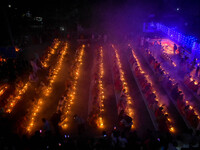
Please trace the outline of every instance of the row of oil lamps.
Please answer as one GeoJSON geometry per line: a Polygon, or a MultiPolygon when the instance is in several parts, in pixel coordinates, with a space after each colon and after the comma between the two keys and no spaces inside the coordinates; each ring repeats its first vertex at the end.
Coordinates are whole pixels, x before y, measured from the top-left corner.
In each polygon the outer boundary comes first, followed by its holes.
{"type": "MultiPolygon", "coordinates": [[[[157,96],[155,97],[159,97],[156,99],[155,99],[158,103],[159,107],[163,106],[162,102],[160,101],[159,94],[155,88],[152,83],[152,81],[148,75],[147,75],[142,67],[142,66],[136,55],[134,51],[132,49],[132,55],[134,59],[135,59],[138,66],[140,70],[140,72],[142,75],[143,73],[147,81],[151,84],[153,93],[157,96]]],[[[169,116],[167,118],[167,119],[169,123],[169,131],[171,132],[175,132],[175,130],[173,126],[172,125],[172,121],[169,116]]],[[[168,113],[166,109],[168,108],[163,109],[164,111],[163,110],[164,115],[168,115],[168,113]]]]}
{"type": "MultiPolygon", "coordinates": [[[[10,96],[7,101],[9,102],[4,106],[6,114],[7,113],[11,113],[13,109],[16,105],[21,99],[23,94],[25,94],[29,87],[30,87],[31,83],[29,81],[27,82],[23,85],[18,84],[16,87],[15,91],[15,95],[13,96],[14,95],[10,95],[10,96]]],[[[45,59],[43,62],[44,65],[45,63],[48,67],[49,57],[50,58],[49,56],[53,54],[50,54],[53,52],[51,51],[50,50],[47,57],[48,59],[45,59]]],[[[55,39],[53,44],[54,49],[56,49],[60,43],[61,42],[57,40],[59,39],[55,39]]],[[[1,92],[3,93],[7,88],[4,90],[1,92]]]]}
{"type": "Polygon", "coordinates": [[[0,96],[2,96],[8,88],[10,86],[7,84],[5,84],[1,86],[0,91],[0,96]]]}
{"type": "MultiPolygon", "coordinates": [[[[123,71],[119,55],[117,50],[113,44],[112,47],[114,50],[114,56],[117,61],[116,60],[120,76],[120,81],[122,82],[123,88],[124,89],[126,90],[126,100],[128,105],[127,106],[124,112],[129,116],[132,118],[134,117],[134,113],[132,107],[132,101],[133,101],[130,95],[130,94],[127,82],[125,79],[124,75],[124,71],[123,71]]],[[[133,129],[133,124],[132,127],[133,129]]]]}
{"type": "Polygon", "coordinates": [[[43,88],[42,93],[36,104],[34,105],[30,115],[29,118],[28,124],[27,127],[27,131],[30,132],[32,131],[32,129],[35,125],[37,117],[42,108],[42,107],[44,104],[46,100],[47,96],[49,96],[52,92],[53,84],[55,81],[57,77],[59,72],[60,72],[61,68],[62,65],[66,54],[67,54],[67,51],[68,47],[66,42],[60,53],[60,55],[54,69],[49,74],[49,81],[50,81],[48,86],[45,88],[43,88]]]}
{"type": "Polygon", "coordinates": [[[97,76],[97,80],[96,83],[98,83],[93,85],[96,86],[97,86],[98,90],[97,89],[98,93],[94,93],[97,94],[94,96],[98,98],[96,99],[100,108],[100,113],[99,111],[98,116],[99,116],[96,121],[98,127],[100,128],[104,128],[103,115],[102,113],[104,112],[104,102],[105,98],[103,84],[103,77],[104,73],[103,62],[103,51],[102,47],[99,47],[101,48],[96,51],[96,57],[95,61],[96,59],[95,65],[97,66],[93,66],[98,69],[97,72],[96,71],[98,78],[97,76]]]}
{"type": "MultiPolygon", "coordinates": [[[[193,110],[195,115],[197,115],[198,119],[199,120],[200,120],[200,116],[199,113],[197,109],[194,108],[196,107],[193,107],[191,103],[187,100],[186,100],[184,92],[179,86],[178,89],[178,90],[183,93],[184,97],[183,100],[184,98],[185,106],[188,105],[190,110],[193,110]]],[[[175,81],[176,80],[169,76],[171,75],[163,68],[162,64],[162,62],[160,66],[164,73],[169,79],[171,81],[172,81],[173,86],[174,85],[178,83],[175,81]]]]}
{"type": "Polygon", "coordinates": [[[73,76],[72,83],[67,92],[65,97],[64,98],[64,104],[63,109],[61,113],[61,120],[59,124],[64,130],[68,127],[68,123],[71,112],[71,106],[73,105],[75,98],[77,89],[77,85],[80,74],[81,67],[82,63],[85,49],[85,45],[81,45],[83,46],[78,50],[76,54],[77,54],[75,60],[75,66],[73,68],[72,73],[73,71],[73,76]]]}
{"type": "Polygon", "coordinates": [[[57,39],[55,39],[53,43],[53,46],[50,47],[50,50],[49,50],[47,55],[43,62],[41,62],[42,66],[45,68],[46,68],[50,65],[47,63],[49,63],[51,56],[55,54],[56,49],[57,49],[61,42],[62,41],[60,41],[57,39]]]}

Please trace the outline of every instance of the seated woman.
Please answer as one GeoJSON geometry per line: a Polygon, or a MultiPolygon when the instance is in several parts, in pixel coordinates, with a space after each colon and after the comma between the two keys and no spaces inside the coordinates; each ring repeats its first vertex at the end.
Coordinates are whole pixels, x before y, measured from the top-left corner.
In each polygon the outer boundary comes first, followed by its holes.
{"type": "Polygon", "coordinates": [[[167,81],[166,87],[169,87],[167,88],[172,87],[172,82],[170,78],[170,76],[168,76],[167,81]]]}
{"type": "Polygon", "coordinates": [[[158,102],[159,101],[154,101],[152,106],[150,106],[150,107],[154,114],[155,114],[156,110],[159,109],[158,102]]]}
{"type": "Polygon", "coordinates": [[[126,96],[122,95],[119,100],[118,104],[117,108],[118,106],[118,113],[121,112],[121,111],[126,109],[127,105],[127,103],[126,96]]]}
{"type": "Polygon", "coordinates": [[[177,100],[177,105],[178,109],[182,112],[183,111],[185,106],[185,102],[183,100],[183,95],[181,94],[177,100]]]}
{"type": "Polygon", "coordinates": [[[163,82],[164,78],[164,73],[165,72],[161,71],[158,77],[158,80],[159,82],[163,82]]]}
{"type": "Polygon", "coordinates": [[[150,83],[146,83],[148,84],[142,89],[142,91],[145,95],[150,89],[152,91],[151,87],[152,89],[152,87],[150,83]]]}
{"type": "Polygon", "coordinates": [[[193,109],[190,109],[187,114],[187,118],[193,127],[196,128],[198,125],[198,121],[197,114],[196,116],[193,109]]]}
{"type": "Polygon", "coordinates": [[[150,86],[150,88],[146,91],[145,95],[146,99],[152,92],[152,86],[150,86]]]}
{"type": "Polygon", "coordinates": [[[136,77],[140,76],[140,69],[138,65],[135,69],[135,71],[136,77]]]}
{"type": "Polygon", "coordinates": [[[123,88],[121,92],[120,97],[121,97],[125,96],[126,98],[127,91],[126,93],[126,89],[123,88]]]}
{"type": "Polygon", "coordinates": [[[157,119],[158,123],[158,127],[160,131],[167,132],[169,131],[168,127],[167,120],[168,115],[160,114],[162,115],[158,118],[157,119]]]}
{"type": "Polygon", "coordinates": [[[172,99],[173,97],[176,102],[179,92],[178,87],[178,83],[176,83],[173,87],[171,93],[172,99]]]}
{"type": "Polygon", "coordinates": [[[184,84],[188,85],[190,81],[191,76],[188,74],[187,73],[184,77],[184,84]]]}
{"type": "Polygon", "coordinates": [[[162,110],[163,112],[163,107],[158,107],[156,111],[155,112],[155,117],[157,118],[161,117],[162,113],[163,114],[162,110]]]}
{"type": "Polygon", "coordinates": [[[150,93],[152,94],[148,95],[147,100],[150,106],[151,103],[152,105],[155,100],[156,96],[154,93],[150,93]]]}
{"type": "Polygon", "coordinates": [[[118,78],[114,83],[115,88],[117,92],[120,92],[122,88],[122,84],[120,80],[118,78]]]}
{"type": "Polygon", "coordinates": [[[132,69],[135,70],[135,69],[138,65],[137,62],[133,62],[135,63],[132,63],[132,69]]]}
{"type": "Polygon", "coordinates": [[[145,78],[143,81],[142,79],[141,88],[144,89],[148,86],[150,86],[150,82],[149,84],[148,82],[145,78]]]}
{"type": "Polygon", "coordinates": [[[125,114],[121,117],[123,118],[120,120],[120,124],[121,132],[126,135],[128,134],[130,130],[132,125],[133,125],[132,118],[129,116],[125,114]]]}

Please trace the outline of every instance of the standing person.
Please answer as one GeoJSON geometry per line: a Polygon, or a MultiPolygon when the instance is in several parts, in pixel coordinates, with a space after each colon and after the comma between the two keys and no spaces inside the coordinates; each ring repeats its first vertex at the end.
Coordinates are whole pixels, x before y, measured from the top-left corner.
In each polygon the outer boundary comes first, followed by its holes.
{"type": "Polygon", "coordinates": [[[74,120],[75,120],[78,126],[78,134],[81,135],[85,130],[85,123],[83,119],[76,114],[74,116],[74,120]]]}
{"type": "Polygon", "coordinates": [[[120,97],[125,96],[126,96],[126,89],[122,89],[121,94],[120,92],[120,97]]]}
{"type": "Polygon", "coordinates": [[[174,42],[174,48],[173,46],[174,54],[175,55],[176,54],[177,46],[174,42]]]}
{"type": "Polygon", "coordinates": [[[199,63],[196,69],[195,76],[196,77],[198,77],[200,68],[199,65],[199,63]]]}
{"type": "Polygon", "coordinates": [[[128,141],[125,134],[123,133],[122,132],[121,136],[118,137],[119,143],[119,145],[122,150],[126,149],[128,142],[128,141]]]}
{"type": "Polygon", "coordinates": [[[40,69],[39,68],[37,65],[35,60],[33,59],[31,59],[30,63],[32,67],[34,73],[38,73],[36,72],[40,69]]]}
{"type": "Polygon", "coordinates": [[[124,114],[121,120],[120,121],[120,127],[123,134],[128,135],[128,134],[130,130],[132,125],[133,125],[132,118],[129,116],[125,114],[124,114]]]}
{"type": "Polygon", "coordinates": [[[62,96],[59,101],[57,108],[58,113],[59,111],[62,112],[63,108],[63,106],[65,98],[66,97],[62,96]]]}
{"type": "Polygon", "coordinates": [[[61,112],[59,109],[58,111],[54,113],[51,119],[52,124],[54,128],[56,136],[57,135],[59,135],[59,128],[58,123],[60,122],[61,116],[61,112]]]}
{"type": "Polygon", "coordinates": [[[145,50],[148,50],[149,48],[149,44],[148,39],[146,39],[144,45],[145,50]]]}
{"type": "Polygon", "coordinates": [[[50,125],[48,121],[44,118],[42,118],[43,126],[43,131],[45,134],[49,132],[50,132],[51,128],[50,130],[50,125]]]}

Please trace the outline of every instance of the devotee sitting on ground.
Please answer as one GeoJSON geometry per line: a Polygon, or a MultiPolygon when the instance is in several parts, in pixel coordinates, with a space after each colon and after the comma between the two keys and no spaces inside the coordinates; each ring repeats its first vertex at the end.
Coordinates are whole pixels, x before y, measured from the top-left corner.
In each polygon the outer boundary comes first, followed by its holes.
{"type": "Polygon", "coordinates": [[[159,101],[154,101],[154,102],[151,109],[155,115],[156,110],[159,109],[158,102],[159,101]]]}
{"type": "Polygon", "coordinates": [[[34,73],[34,72],[30,74],[29,79],[30,82],[37,82],[38,81],[38,77],[36,73],[34,73]]]}
{"type": "Polygon", "coordinates": [[[64,105],[63,106],[64,102],[64,99],[65,101],[64,96],[62,96],[59,100],[58,106],[57,107],[57,111],[58,111],[62,112],[64,105]]]}
{"type": "Polygon", "coordinates": [[[154,100],[155,102],[156,95],[154,93],[150,93],[152,94],[149,94],[146,98],[149,104],[149,105],[153,104],[154,100]]]}
{"type": "Polygon", "coordinates": [[[119,100],[117,108],[118,108],[118,112],[121,112],[121,110],[125,110],[125,109],[127,105],[126,96],[122,95],[119,100]]]}
{"type": "Polygon", "coordinates": [[[156,61],[154,65],[154,68],[155,72],[158,72],[160,67],[160,63],[159,63],[156,61]]]}
{"type": "Polygon", "coordinates": [[[122,89],[120,96],[120,97],[125,96],[126,96],[126,89],[122,89]]]}
{"type": "Polygon", "coordinates": [[[37,60],[31,59],[30,63],[32,67],[34,73],[38,73],[36,72],[40,69],[37,65],[36,61],[37,60]]]}
{"type": "Polygon", "coordinates": [[[177,101],[177,105],[179,110],[182,112],[184,111],[185,104],[183,100],[184,99],[179,98],[177,101]]]}
{"type": "Polygon", "coordinates": [[[165,72],[161,71],[158,76],[158,81],[161,82],[164,80],[164,73],[165,72]]]}
{"type": "Polygon", "coordinates": [[[163,112],[163,107],[158,107],[156,111],[155,110],[155,114],[156,118],[162,117],[160,116],[163,114],[162,110],[163,112]]]}
{"type": "Polygon", "coordinates": [[[87,121],[90,126],[90,127],[95,128],[97,128],[97,126],[98,114],[96,110],[92,109],[93,110],[89,113],[87,121]]]}
{"type": "Polygon", "coordinates": [[[137,77],[138,76],[140,75],[140,70],[138,65],[135,69],[135,73],[137,77]]]}
{"type": "Polygon", "coordinates": [[[168,76],[167,81],[166,87],[169,87],[167,88],[172,87],[172,82],[170,78],[170,76],[168,76]]]}
{"type": "Polygon", "coordinates": [[[143,93],[146,93],[151,86],[151,84],[146,81],[148,80],[145,80],[142,86],[142,89],[143,93]]]}
{"type": "Polygon", "coordinates": [[[179,90],[178,92],[178,83],[176,83],[173,87],[171,93],[171,94],[175,101],[176,100],[177,100],[179,90]]]}

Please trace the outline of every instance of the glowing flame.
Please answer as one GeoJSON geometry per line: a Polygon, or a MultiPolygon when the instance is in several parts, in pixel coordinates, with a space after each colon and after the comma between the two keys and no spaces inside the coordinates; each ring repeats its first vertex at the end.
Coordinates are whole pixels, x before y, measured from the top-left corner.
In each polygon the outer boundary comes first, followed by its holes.
{"type": "Polygon", "coordinates": [[[54,45],[52,49],[51,47],[50,50],[47,55],[47,56],[43,62],[41,62],[42,66],[46,68],[47,67],[50,65],[48,64],[50,60],[50,57],[55,54],[55,49],[57,49],[61,42],[59,41],[57,40],[59,39],[55,39],[54,41],[54,45]]]}

